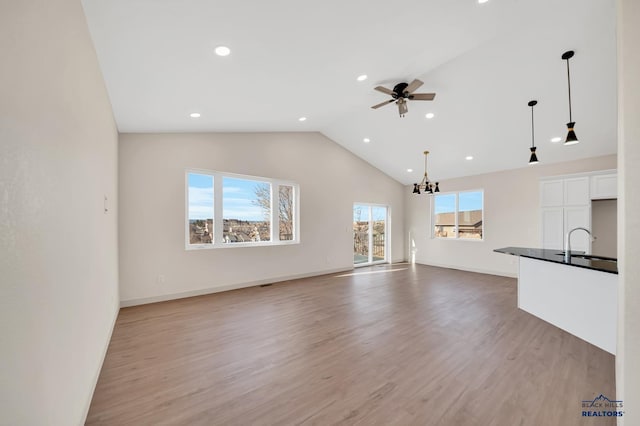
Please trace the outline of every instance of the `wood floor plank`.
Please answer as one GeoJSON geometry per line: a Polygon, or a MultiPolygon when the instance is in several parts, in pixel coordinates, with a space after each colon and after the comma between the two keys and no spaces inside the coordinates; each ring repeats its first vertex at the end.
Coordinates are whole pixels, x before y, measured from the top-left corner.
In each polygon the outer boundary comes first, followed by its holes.
{"type": "MultiPolygon", "coordinates": [[[[88,425],[326,425],[582,425],[581,402],[602,394],[615,398],[614,356],[516,308],[515,279],[418,265],[401,264],[361,268],[346,274],[335,274],[131,308],[121,309],[87,419],[88,425]]],[[[595,419],[598,425],[615,425],[613,418],[595,419]]]]}

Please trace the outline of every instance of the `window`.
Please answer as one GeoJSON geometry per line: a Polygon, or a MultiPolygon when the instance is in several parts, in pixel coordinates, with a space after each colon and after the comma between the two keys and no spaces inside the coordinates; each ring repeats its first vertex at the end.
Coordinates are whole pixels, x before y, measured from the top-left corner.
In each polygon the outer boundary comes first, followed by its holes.
{"type": "Polygon", "coordinates": [[[266,242],[271,241],[271,183],[260,181],[227,177],[223,177],[223,243],[232,243],[266,242]]]}
{"type": "Polygon", "coordinates": [[[483,240],[483,191],[472,191],[433,195],[433,236],[437,238],[456,239],[466,239],[483,240]]]}
{"type": "Polygon", "coordinates": [[[298,243],[298,206],[297,201],[298,185],[273,179],[207,171],[188,170],[186,174],[187,190],[186,204],[187,222],[186,249],[266,245],[298,243]],[[277,210],[271,206],[278,206],[277,210]]]}
{"type": "Polygon", "coordinates": [[[280,241],[292,241],[294,236],[293,229],[294,221],[293,217],[294,209],[294,187],[290,185],[279,185],[279,237],[280,241]]]}
{"type": "Polygon", "coordinates": [[[191,173],[188,176],[188,216],[189,244],[213,244],[213,216],[214,211],[213,186],[213,176],[191,173]]]}
{"type": "Polygon", "coordinates": [[[456,238],[456,225],[455,221],[456,203],[456,194],[448,194],[444,195],[434,195],[434,225],[435,223],[434,236],[442,238],[456,238]]]}
{"type": "Polygon", "coordinates": [[[483,192],[479,191],[473,192],[462,192],[458,194],[458,220],[457,224],[458,228],[458,238],[479,239],[483,239],[483,192]]]}

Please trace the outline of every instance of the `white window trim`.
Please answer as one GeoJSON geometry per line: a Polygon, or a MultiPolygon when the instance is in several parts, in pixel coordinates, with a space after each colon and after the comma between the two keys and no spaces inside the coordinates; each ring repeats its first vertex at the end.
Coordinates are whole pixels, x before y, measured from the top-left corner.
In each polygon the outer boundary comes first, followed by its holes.
{"type": "Polygon", "coordinates": [[[455,212],[454,216],[455,222],[455,238],[439,237],[435,235],[435,193],[431,200],[431,229],[430,234],[432,239],[436,239],[440,241],[450,240],[451,241],[484,242],[486,235],[485,231],[484,210],[485,193],[483,189],[473,189],[475,190],[452,191],[439,193],[436,195],[455,195],[455,212]],[[482,192],[482,238],[478,239],[474,238],[461,238],[459,235],[458,211],[459,203],[459,194],[472,193],[475,192],[482,192]]]}
{"type": "Polygon", "coordinates": [[[264,177],[216,171],[204,169],[188,168],[185,172],[185,214],[184,218],[185,240],[185,250],[219,249],[224,248],[257,247],[300,244],[299,212],[300,208],[299,202],[300,198],[299,185],[291,181],[264,177]],[[223,177],[260,181],[271,184],[271,230],[270,241],[231,243],[223,243],[223,177]],[[190,244],[189,213],[189,178],[190,173],[212,176],[214,189],[213,210],[213,244],[190,244]],[[279,212],[279,185],[293,187],[293,197],[294,219],[293,240],[279,241],[279,227],[280,223],[279,212]]]}

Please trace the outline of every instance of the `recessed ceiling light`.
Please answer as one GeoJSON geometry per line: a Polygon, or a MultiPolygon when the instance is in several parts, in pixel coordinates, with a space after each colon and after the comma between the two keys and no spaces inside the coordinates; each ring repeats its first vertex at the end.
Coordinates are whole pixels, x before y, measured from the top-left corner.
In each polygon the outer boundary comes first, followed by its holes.
{"type": "Polygon", "coordinates": [[[413,169],[409,168],[408,167],[407,172],[411,173],[412,171],[413,173],[413,169]]]}
{"type": "Polygon", "coordinates": [[[361,75],[357,77],[357,81],[361,82],[366,80],[369,77],[365,74],[361,75]]]}
{"type": "Polygon", "coordinates": [[[201,117],[201,114],[196,112],[192,112],[194,113],[190,113],[190,117],[193,118],[197,118],[201,117]]]}
{"type": "Polygon", "coordinates": [[[473,160],[474,157],[472,156],[467,156],[466,155],[465,160],[473,160]]]}
{"type": "Polygon", "coordinates": [[[554,143],[560,142],[563,139],[560,137],[552,137],[550,141],[554,143]]]}
{"type": "Polygon", "coordinates": [[[434,118],[435,114],[430,112],[425,115],[425,116],[427,119],[431,119],[434,118]]]}
{"type": "Polygon", "coordinates": [[[231,52],[231,51],[228,47],[224,46],[219,46],[215,48],[215,53],[219,56],[228,56],[231,52]]]}
{"type": "Polygon", "coordinates": [[[368,138],[364,138],[363,141],[365,143],[369,143],[370,141],[370,139],[368,138]]]}
{"type": "Polygon", "coordinates": [[[305,121],[308,119],[305,117],[300,117],[298,120],[301,122],[305,121]]]}
{"type": "Polygon", "coordinates": [[[478,0],[479,5],[480,4],[483,4],[489,1],[487,0],[478,0]]]}

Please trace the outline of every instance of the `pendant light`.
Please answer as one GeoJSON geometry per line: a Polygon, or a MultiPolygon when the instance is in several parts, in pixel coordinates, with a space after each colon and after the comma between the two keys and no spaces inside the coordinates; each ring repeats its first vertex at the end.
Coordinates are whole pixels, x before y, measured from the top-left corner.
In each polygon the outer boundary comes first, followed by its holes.
{"type": "Polygon", "coordinates": [[[427,156],[429,153],[429,151],[424,151],[425,159],[425,169],[423,178],[420,183],[414,183],[414,187],[412,192],[415,194],[419,194],[424,193],[432,194],[435,192],[440,192],[439,186],[439,182],[435,182],[435,185],[429,182],[428,178],[427,169],[427,156]]]}
{"type": "Polygon", "coordinates": [[[527,105],[531,107],[531,129],[532,141],[532,145],[530,149],[531,153],[529,163],[531,165],[539,163],[536,153],[535,141],[534,136],[534,114],[533,107],[537,104],[537,100],[532,100],[527,103],[529,104],[527,105]]]}
{"type": "Polygon", "coordinates": [[[574,51],[567,51],[562,55],[562,59],[567,61],[567,66],[568,88],[569,112],[569,123],[567,123],[568,132],[564,145],[571,145],[579,143],[579,141],[575,133],[574,129],[575,123],[572,118],[571,101],[570,71],[569,66],[569,59],[574,56],[574,51]]]}

